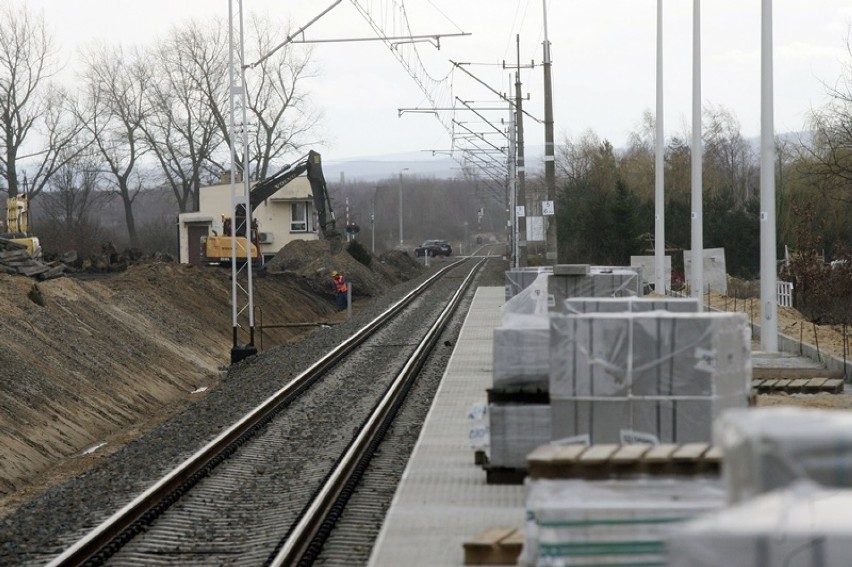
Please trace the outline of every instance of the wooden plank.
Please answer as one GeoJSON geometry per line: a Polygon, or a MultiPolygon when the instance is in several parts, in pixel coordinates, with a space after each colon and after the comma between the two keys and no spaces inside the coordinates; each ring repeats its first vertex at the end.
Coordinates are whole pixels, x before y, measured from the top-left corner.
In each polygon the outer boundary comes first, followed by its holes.
{"type": "Polygon", "coordinates": [[[644,454],[643,463],[654,464],[670,462],[672,456],[679,446],[674,444],[663,444],[652,447],[653,448],[644,454]]]}
{"type": "Polygon", "coordinates": [[[610,463],[621,466],[631,464],[635,464],[650,450],[652,446],[647,444],[631,444],[627,445],[622,445],[610,458],[610,463]]]}
{"type": "Polygon", "coordinates": [[[821,391],[822,387],[829,378],[810,378],[806,383],[804,387],[804,391],[810,393],[821,391]]]}
{"type": "Polygon", "coordinates": [[[531,465],[544,464],[546,465],[551,463],[554,459],[558,446],[551,444],[546,444],[538,447],[528,454],[526,458],[527,463],[531,465]]]}
{"type": "Polygon", "coordinates": [[[842,371],[835,371],[817,367],[752,367],[752,378],[769,379],[796,379],[816,377],[838,378],[842,377],[842,371]]]}
{"type": "Polygon", "coordinates": [[[784,379],[782,380],[778,380],[776,385],[775,388],[778,389],[785,389],[789,387],[793,380],[788,379],[784,379]]]}
{"type": "Polygon", "coordinates": [[[828,379],[823,386],[823,390],[828,392],[835,393],[842,393],[844,389],[844,383],[842,379],[828,379]]]}
{"type": "Polygon", "coordinates": [[[464,565],[516,565],[523,545],[523,533],[518,528],[510,527],[492,527],[463,543],[464,555],[464,565]]]}
{"type": "Polygon", "coordinates": [[[578,462],[585,466],[594,465],[600,465],[606,463],[615,452],[619,449],[619,445],[613,444],[599,444],[590,446],[587,451],[586,451],[580,455],[578,462]]]}
{"type": "Polygon", "coordinates": [[[774,390],[776,386],[779,381],[772,379],[768,379],[763,381],[759,391],[764,392],[768,392],[774,390]]]}
{"type": "Polygon", "coordinates": [[[723,451],[719,446],[713,445],[709,449],[702,457],[703,461],[707,463],[721,463],[723,456],[723,451]]]}
{"type": "Polygon", "coordinates": [[[672,455],[672,461],[692,461],[696,462],[700,460],[703,455],[710,449],[710,445],[706,443],[688,443],[680,446],[672,455]]]}
{"type": "Polygon", "coordinates": [[[787,388],[792,391],[798,391],[802,390],[807,382],[807,379],[794,379],[787,388]]]}
{"type": "Polygon", "coordinates": [[[554,453],[553,458],[553,462],[559,464],[574,463],[579,459],[581,455],[587,451],[588,447],[584,445],[566,445],[564,446],[557,446],[557,449],[554,453]]]}

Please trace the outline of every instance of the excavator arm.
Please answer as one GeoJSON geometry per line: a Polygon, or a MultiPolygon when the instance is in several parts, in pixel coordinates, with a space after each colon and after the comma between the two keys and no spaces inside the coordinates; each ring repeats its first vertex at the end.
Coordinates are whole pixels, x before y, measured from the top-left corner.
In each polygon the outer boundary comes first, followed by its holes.
{"type": "Polygon", "coordinates": [[[314,207],[317,213],[322,236],[334,231],[335,219],[322,170],[320,154],[311,150],[305,158],[293,164],[289,165],[277,173],[256,183],[250,192],[249,201],[252,212],[260,204],[293,180],[306,172],[312,190],[314,207]]]}
{"type": "Polygon", "coordinates": [[[326,237],[336,236],[335,225],[336,221],[329,196],[321,165],[321,157],[319,153],[310,150],[308,156],[307,177],[311,186],[313,197],[314,207],[317,213],[321,236],[326,237]]]}

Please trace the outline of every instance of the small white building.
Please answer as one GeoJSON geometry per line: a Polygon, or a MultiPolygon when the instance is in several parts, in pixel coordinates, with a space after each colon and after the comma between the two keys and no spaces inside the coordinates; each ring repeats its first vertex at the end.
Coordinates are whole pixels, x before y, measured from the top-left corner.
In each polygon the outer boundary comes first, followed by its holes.
{"type": "MultiPolygon", "coordinates": [[[[292,180],[263,202],[252,213],[252,218],[257,220],[261,252],[267,260],[272,258],[280,249],[293,240],[313,240],[318,239],[311,186],[305,175],[292,180]]],[[[222,235],[224,217],[233,217],[234,207],[231,203],[231,183],[200,187],[199,211],[179,214],[179,262],[200,265],[202,261],[201,238],[209,235],[222,235]]],[[[242,196],[244,186],[240,183],[236,188],[237,195],[242,196]]]]}

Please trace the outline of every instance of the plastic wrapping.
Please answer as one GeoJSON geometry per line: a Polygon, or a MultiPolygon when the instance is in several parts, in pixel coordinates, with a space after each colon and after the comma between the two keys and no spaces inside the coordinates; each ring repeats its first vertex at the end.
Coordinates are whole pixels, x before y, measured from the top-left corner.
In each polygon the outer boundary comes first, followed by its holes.
{"type": "Polygon", "coordinates": [[[524,566],[557,567],[577,565],[663,565],[666,555],[665,540],[674,526],[707,512],[719,509],[724,503],[724,492],[719,479],[692,478],[688,479],[641,479],[596,481],[527,479],[525,540],[519,564],[524,566]]]}
{"type": "MultiPolygon", "coordinates": [[[[625,269],[592,267],[589,274],[578,276],[559,276],[545,272],[537,273],[533,280],[504,304],[501,326],[494,330],[493,369],[493,387],[507,390],[548,391],[550,337],[550,326],[548,313],[556,311],[555,299],[551,289],[562,290],[555,292],[563,298],[566,293],[589,294],[604,294],[598,301],[609,310],[629,310],[634,304],[636,310],[646,310],[668,304],[683,311],[697,311],[697,301],[673,299],[667,300],[640,300],[635,297],[636,287],[641,281],[640,273],[635,269],[625,269]],[[623,295],[623,298],[613,298],[609,295],[623,295]]],[[[570,301],[592,301],[588,298],[574,299],[572,294],[570,301]]],[[[563,300],[559,310],[568,310],[563,300]]],[[[535,272],[519,272],[528,276],[535,272]]]]}
{"type": "Polygon", "coordinates": [[[550,335],[547,299],[547,274],[541,274],[526,287],[503,305],[501,326],[496,328],[493,335],[492,374],[492,383],[494,388],[506,390],[541,391],[546,392],[548,387],[550,335]]]}
{"type": "MultiPolygon", "coordinates": [[[[542,276],[547,280],[552,277],[549,293],[551,308],[565,299],[573,297],[626,297],[643,295],[643,279],[641,267],[589,266],[588,272],[580,275],[554,275],[552,266],[517,268],[506,272],[505,296],[507,302],[525,290],[542,276]]],[[[547,283],[543,289],[547,290],[547,283]]]]}
{"type": "Polygon", "coordinates": [[[491,403],[488,407],[490,439],[490,464],[494,466],[523,469],[527,467],[526,456],[536,448],[549,442],[551,427],[550,418],[551,410],[548,404],[505,404],[491,403]]]}
{"type": "Polygon", "coordinates": [[[470,421],[469,438],[470,446],[475,450],[482,450],[487,452],[490,442],[490,433],[488,421],[488,403],[480,401],[472,404],[468,412],[468,418],[470,421]]]}
{"type": "Polygon", "coordinates": [[[769,491],[784,487],[799,479],[807,479],[829,487],[852,487],[852,416],[849,412],[789,407],[768,407],[743,410],[730,410],[722,414],[714,427],[715,442],[723,450],[723,473],[730,502],[739,502],[769,491]]]}
{"type": "Polygon", "coordinates": [[[725,409],[747,406],[751,382],[750,330],[744,314],[722,313],[677,313],[654,311],[645,313],[601,313],[551,317],[551,352],[549,389],[552,408],[553,439],[588,435],[592,443],[619,443],[625,434],[639,433],[662,442],[683,443],[712,441],[712,421],[725,409]]]}
{"type": "Polygon", "coordinates": [[[720,566],[755,567],[775,566],[794,567],[823,567],[846,566],[852,564],[852,523],[848,520],[852,505],[852,490],[828,490],[809,483],[803,483],[763,495],[731,507],[705,515],[675,527],[668,535],[668,565],[675,567],[716,567],[720,566]]]}
{"type": "Polygon", "coordinates": [[[564,301],[560,310],[563,314],[599,313],[642,312],[661,310],[674,312],[695,313],[700,312],[699,300],[695,298],[677,298],[621,297],[617,298],[611,297],[609,298],[571,298],[564,301]]]}
{"type": "Polygon", "coordinates": [[[553,307],[561,306],[566,299],[580,297],[641,297],[643,293],[641,270],[634,268],[608,268],[593,266],[589,274],[582,276],[570,276],[550,275],[548,286],[549,303],[553,307]]]}
{"type": "Polygon", "coordinates": [[[506,283],[505,284],[505,298],[507,302],[513,297],[529,286],[541,273],[553,273],[553,266],[535,267],[515,268],[505,272],[506,283]]]}

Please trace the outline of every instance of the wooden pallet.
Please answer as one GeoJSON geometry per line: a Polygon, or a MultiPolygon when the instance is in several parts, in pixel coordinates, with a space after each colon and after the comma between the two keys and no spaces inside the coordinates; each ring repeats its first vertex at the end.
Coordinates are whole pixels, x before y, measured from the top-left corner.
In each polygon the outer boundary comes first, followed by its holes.
{"type": "Polygon", "coordinates": [[[487,463],[482,466],[486,473],[486,483],[493,485],[516,485],[523,484],[524,480],[528,474],[528,469],[524,468],[518,468],[492,465],[487,463]]]}
{"type": "Polygon", "coordinates": [[[786,393],[826,393],[839,394],[843,392],[844,388],[844,383],[841,378],[819,377],[809,377],[807,378],[767,378],[769,379],[757,378],[752,380],[752,389],[759,394],[786,393]]]}
{"type": "Polygon", "coordinates": [[[586,445],[545,445],[538,448],[527,457],[530,479],[565,479],[570,478],[595,479],[638,474],[659,475],[676,475],[719,474],[722,454],[720,448],[704,443],[664,444],[654,446],[646,444],[619,445],[615,444],[586,445]]]}
{"type": "Polygon", "coordinates": [[[512,527],[492,527],[479,534],[474,538],[463,543],[464,553],[464,565],[516,565],[524,543],[524,534],[521,529],[512,527]]]}
{"type": "Polygon", "coordinates": [[[533,391],[517,389],[498,389],[492,388],[486,390],[488,403],[508,403],[541,404],[550,404],[549,392],[538,390],[533,391]]]}

